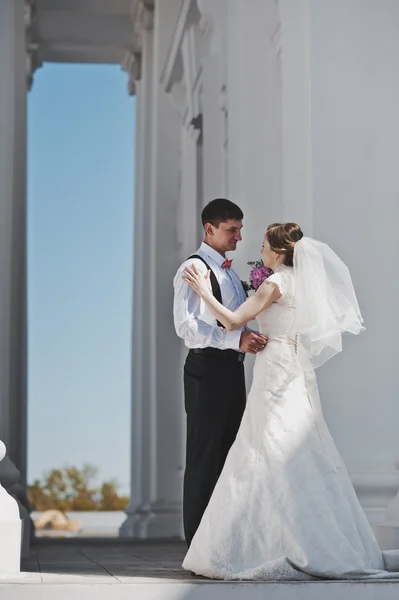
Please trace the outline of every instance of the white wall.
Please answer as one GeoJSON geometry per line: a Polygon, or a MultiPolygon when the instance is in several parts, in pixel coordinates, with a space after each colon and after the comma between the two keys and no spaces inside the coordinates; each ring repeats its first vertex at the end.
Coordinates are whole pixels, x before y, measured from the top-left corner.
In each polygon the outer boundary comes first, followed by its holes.
{"type": "Polygon", "coordinates": [[[348,340],[345,353],[324,369],[321,378],[325,411],[335,437],[345,457],[360,463],[376,460],[384,461],[389,466],[399,451],[397,428],[399,420],[399,404],[397,400],[397,344],[399,325],[395,315],[399,300],[399,286],[396,274],[399,207],[398,161],[399,157],[399,70],[399,3],[395,0],[339,0],[333,3],[326,0],[313,0],[311,15],[311,73],[313,208],[314,235],[331,243],[351,268],[367,330],[360,338],[348,340]]]}
{"type": "Polygon", "coordinates": [[[264,227],[273,220],[294,220],[301,224],[306,234],[328,241],[350,267],[367,329],[361,337],[345,339],[345,351],[318,373],[326,419],[348,466],[357,491],[371,521],[378,522],[389,500],[397,490],[398,478],[393,465],[394,456],[399,454],[396,426],[399,421],[399,405],[396,400],[396,342],[399,327],[393,315],[399,299],[399,286],[395,277],[399,184],[396,173],[399,155],[399,70],[399,4],[394,0],[306,0],[270,2],[232,0],[228,6],[228,63],[227,76],[229,135],[228,196],[245,210],[244,240],[240,245],[235,263],[243,275],[247,273],[246,260],[257,258],[264,227]]]}

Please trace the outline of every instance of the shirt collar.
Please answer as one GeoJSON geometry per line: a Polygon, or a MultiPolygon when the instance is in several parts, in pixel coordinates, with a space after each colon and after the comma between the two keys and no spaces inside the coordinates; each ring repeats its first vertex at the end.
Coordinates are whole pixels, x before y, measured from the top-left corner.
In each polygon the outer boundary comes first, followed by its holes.
{"type": "Polygon", "coordinates": [[[221,267],[225,260],[225,258],[210,246],[204,242],[203,242],[200,247],[201,252],[202,252],[208,256],[221,267]]]}

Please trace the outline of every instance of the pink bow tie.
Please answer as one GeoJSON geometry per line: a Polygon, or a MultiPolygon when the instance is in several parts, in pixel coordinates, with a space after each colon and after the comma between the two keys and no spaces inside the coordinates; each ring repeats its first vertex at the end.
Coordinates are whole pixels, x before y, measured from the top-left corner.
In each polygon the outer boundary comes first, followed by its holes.
{"type": "Polygon", "coordinates": [[[225,269],[230,269],[232,265],[233,259],[227,259],[227,257],[222,265],[222,268],[225,269]]]}

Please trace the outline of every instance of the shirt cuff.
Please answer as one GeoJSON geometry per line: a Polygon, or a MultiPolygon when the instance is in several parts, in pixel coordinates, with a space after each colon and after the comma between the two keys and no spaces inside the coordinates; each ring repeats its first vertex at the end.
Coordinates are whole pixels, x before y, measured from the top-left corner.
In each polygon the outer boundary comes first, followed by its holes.
{"type": "Polygon", "coordinates": [[[238,330],[234,331],[226,331],[225,340],[225,349],[232,349],[238,351],[240,350],[239,345],[240,347],[240,340],[242,332],[241,330],[238,330]]]}

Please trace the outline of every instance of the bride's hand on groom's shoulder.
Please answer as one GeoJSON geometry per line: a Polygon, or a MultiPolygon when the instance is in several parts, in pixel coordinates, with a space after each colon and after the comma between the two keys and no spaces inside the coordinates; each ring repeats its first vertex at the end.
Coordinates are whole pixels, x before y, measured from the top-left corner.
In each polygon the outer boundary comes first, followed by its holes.
{"type": "Polygon", "coordinates": [[[274,303],[275,302],[282,297],[282,295],[279,287],[276,283],[271,281],[265,280],[260,287],[258,292],[264,293],[264,294],[268,296],[270,303],[274,303]]]}
{"type": "Polygon", "coordinates": [[[199,271],[195,264],[190,265],[192,266],[186,266],[183,273],[182,278],[198,295],[204,298],[210,293],[210,272],[208,269],[205,276],[199,271]]]}

